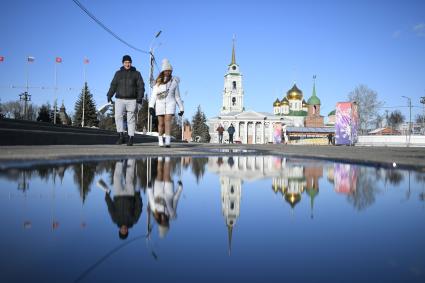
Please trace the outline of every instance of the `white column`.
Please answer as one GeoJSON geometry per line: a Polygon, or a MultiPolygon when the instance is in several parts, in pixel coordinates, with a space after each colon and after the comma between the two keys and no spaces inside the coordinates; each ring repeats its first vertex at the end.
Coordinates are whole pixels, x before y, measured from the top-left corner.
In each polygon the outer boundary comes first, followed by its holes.
{"type": "Polygon", "coordinates": [[[248,142],[248,121],[245,120],[245,126],[244,139],[244,143],[247,144],[248,142]]]}
{"type": "Polygon", "coordinates": [[[256,144],[256,121],[254,121],[253,124],[253,144],[256,144]]]}
{"type": "Polygon", "coordinates": [[[273,142],[273,124],[274,123],[270,122],[269,127],[269,141],[273,142]]]}
{"type": "Polygon", "coordinates": [[[260,143],[263,144],[264,144],[264,122],[263,120],[260,124],[260,143]]]}

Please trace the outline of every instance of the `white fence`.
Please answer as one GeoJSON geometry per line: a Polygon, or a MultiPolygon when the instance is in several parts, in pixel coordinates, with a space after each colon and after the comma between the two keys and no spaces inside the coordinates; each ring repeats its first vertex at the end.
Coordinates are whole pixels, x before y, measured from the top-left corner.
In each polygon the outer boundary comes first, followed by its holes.
{"type": "Polygon", "coordinates": [[[395,135],[370,135],[366,136],[358,136],[358,142],[355,144],[358,146],[384,146],[405,147],[425,147],[425,136],[413,135],[409,136],[403,135],[393,136],[395,135]]]}

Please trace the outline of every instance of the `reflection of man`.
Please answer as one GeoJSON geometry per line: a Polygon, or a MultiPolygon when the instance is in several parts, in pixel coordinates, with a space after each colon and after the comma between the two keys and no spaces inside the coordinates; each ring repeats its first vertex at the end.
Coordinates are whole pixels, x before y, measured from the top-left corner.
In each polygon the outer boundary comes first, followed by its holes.
{"type": "MultiPolygon", "coordinates": [[[[126,239],[129,233],[128,229],[132,227],[139,220],[142,210],[142,200],[140,196],[140,192],[135,192],[135,181],[134,177],[135,173],[135,159],[130,159],[123,162],[119,160],[115,165],[113,180],[114,194],[113,200],[111,199],[110,192],[106,193],[105,198],[111,218],[112,218],[113,222],[117,224],[119,228],[119,237],[122,239],[126,239]]],[[[101,186],[100,182],[97,183],[101,186]]]]}
{"type": "Polygon", "coordinates": [[[159,234],[161,238],[165,237],[169,229],[169,221],[176,218],[177,204],[183,189],[181,181],[178,181],[178,188],[176,192],[174,190],[174,183],[170,175],[170,158],[166,157],[164,163],[162,157],[158,157],[157,176],[154,182],[153,187],[149,186],[147,190],[149,205],[155,219],[158,224],[159,234]]]}

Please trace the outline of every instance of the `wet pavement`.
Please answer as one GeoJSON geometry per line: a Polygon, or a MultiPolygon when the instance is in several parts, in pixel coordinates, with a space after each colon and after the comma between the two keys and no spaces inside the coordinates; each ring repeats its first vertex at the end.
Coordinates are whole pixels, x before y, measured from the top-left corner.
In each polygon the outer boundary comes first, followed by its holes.
{"type": "Polygon", "coordinates": [[[266,154],[273,155],[282,155],[296,157],[302,157],[368,164],[390,167],[413,167],[425,169],[425,148],[403,147],[371,147],[329,146],[287,145],[242,145],[187,143],[173,143],[171,148],[160,148],[154,143],[142,143],[132,147],[112,145],[73,145],[39,146],[4,146],[0,147],[0,167],[6,163],[21,163],[25,161],[72,159],[102,159],[128,157],[159,156],[159,155],[178,156],[190,155],[203,156],[208,155],[253,154],[262,155],[266,154]]]}
{"type": "MultiPolygon", "coordinates": [[[[4,228],[0,236],[0,282],[205,282],[263,282],[267,280],[298,282],[425,282],[425,174],[420,166],[408,168],[363,165],[351,162],[341,162],[285,156],[268,154],[268,147],[193,148],[194,156],[177,156],[188,151],[188,147],[174,148],[161,152],[168,155],[158,156],[136,156],[149,147],[132,149],[110,146],[111,155],[87,154],[93,149],[87,148],[85,159],[81,154],[62,160],[48,156],[35,162],[4,162],[0,171],[0,220],[4,228]],[[126,150],[138,153],[132,158],[118,157],[126,150]]],[[[283,151],[291,151],[292,147],[284,146],[283,151]]],[[[351,155],[354,148],[345,148],[351,155]]],[[[324,149],[339,150],[332,147],[320,147],[324,149]]],[[[35,160],[32,154],[25,160],[35,160]]]]}

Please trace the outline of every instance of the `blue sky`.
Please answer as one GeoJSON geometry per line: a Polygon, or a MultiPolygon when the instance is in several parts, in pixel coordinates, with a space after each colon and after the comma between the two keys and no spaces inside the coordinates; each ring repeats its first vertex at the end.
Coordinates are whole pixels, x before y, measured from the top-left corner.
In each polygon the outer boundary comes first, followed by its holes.
{"type": "MultiPolygon", "coordinates": [[[[232,36],[236,34],[236,59],[244,76],[245,107],[252,110],[272,112],[272,103],[277,97],[282,98],[295,80],[307,100],[312,95],[312,75],[317,75],[316,90],[322,102],[322,115],[326,115],[335,108],[336,102],[346,100],[348,93],[361,83],[378,92],[379,99],[384,101],[388,110],[400,109],[408,117],[407,101],[402,95],[412,97],[413,115],[422,112],[420,97],[425,95],[425,1],[268,1],[218,1],[128,1],[101,1],[79,0],[82,4],[115,33],[136,47],[146,50],[157,31],[163,30],[156,42],[161,44],[155,51],[158,61],[167,56],[174,68],[174,74],[181,78],[181,89],[187,114],[192,116],[199,103],[209,118],[218,114],[222,102],[223,78],[231,58],[232,36]]],[[[48,0],[32,1],[16,0],[2,3],[0,55],[6,58],[0,65],[0,96],[2,103],[16,99],[23,89],[9,88],[10,85],[24,86],[26,81],[26,56],[35,56],[35,62],[29,66],[29,85],[54,87],[54,60],[57,55],[64,60],[57,67],[59,104],[63,100],[68,112],[73,112],[74,105],[83,82],[83,60],[85,56],[91,61],[87,68],[87,79],[98,107],[106,102],[106,94],[114,73],[121,65],[122,54],[130,54],[133,58],[133,65],[141,71],[143,78],[148,79],[149,59],[147,55],[133,50],[120,42],[102,29],[76,6],[72,0],[48,0]],[[64,90],[70,87],[77,89],[72,91],[64,90]]],[[[48,101],[53,104],[54,90],[31,89],[32,101],[39,105],[48,101]]]]}

